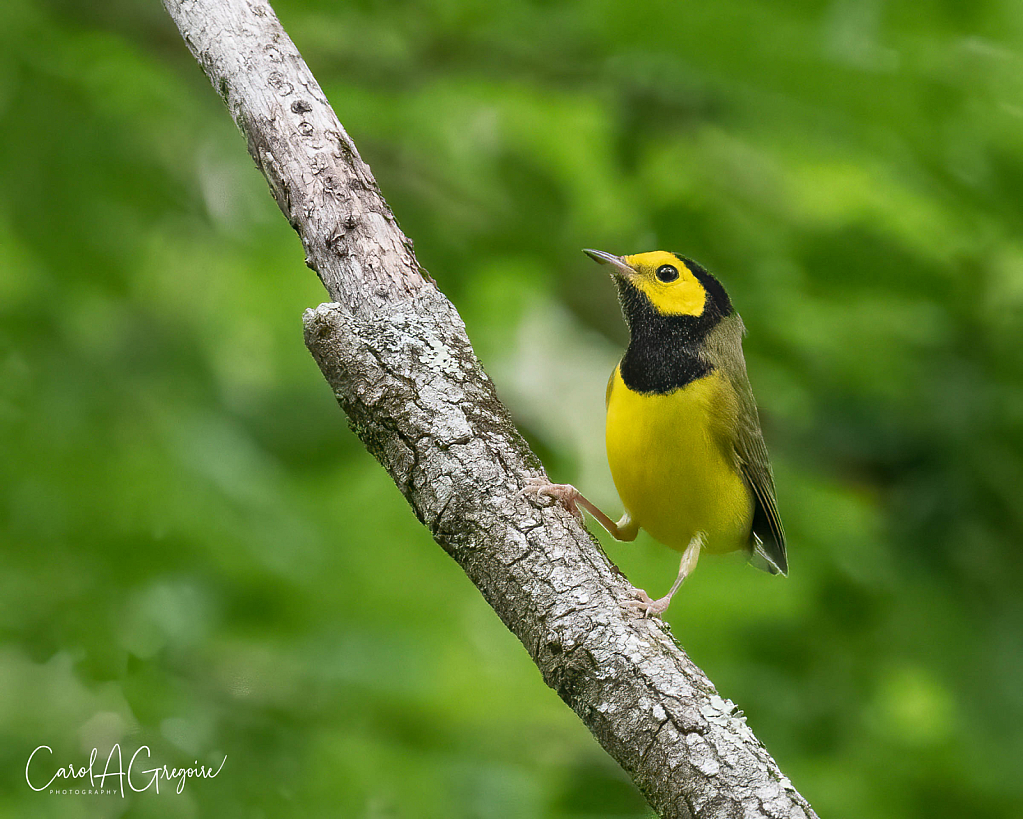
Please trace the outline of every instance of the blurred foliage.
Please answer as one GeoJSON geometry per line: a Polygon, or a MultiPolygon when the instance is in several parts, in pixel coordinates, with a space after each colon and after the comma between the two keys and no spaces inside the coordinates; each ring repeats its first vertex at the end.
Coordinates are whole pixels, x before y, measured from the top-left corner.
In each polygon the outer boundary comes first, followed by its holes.
{"type": "MultiPolygon", "coordinates": [[[[789,580],[772,579],[729,559],[705,560],[669,614],[677,636],[752,726],[822,817],[991,817],[1023,814],[1023,602],[1023,504],[1023,11],[1009,0],[647,2],[279,0],[276,8],[368,162],[421,259],[462,313],[481,357],[553,474],[617,508],[601,447],[603,384],[625,337],[610,284],[578,249],[684,251],[721,276],[750,329],[746,352],[777,473],[793,568],[789,580]]],[[[432,542],[346,426],[301,341],[299,313],[324,297],[223,108],[156,1],[6,0],[0,50],[0,816],[636,817],[649,815],[639,795],[552,692],[457,567],[432,542]],[[172,765],[227,763],[217,780],[189,781],[183,792],[94,798],[31,793],[23,778],[29,752],[48,743],[58,764],[78,764],[115,741],[172,765]]],[[[675,555],[646,539],[604,547],[636,583],[659,594],[674,576],[675,555]]]]}

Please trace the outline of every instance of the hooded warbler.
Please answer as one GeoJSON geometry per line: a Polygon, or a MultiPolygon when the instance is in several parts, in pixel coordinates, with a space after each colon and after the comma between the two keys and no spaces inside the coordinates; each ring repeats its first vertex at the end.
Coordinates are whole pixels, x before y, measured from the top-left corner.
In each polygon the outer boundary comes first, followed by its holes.
{"type": "Polygon", "coordinates": [[[592,259],[610,268],[630,335],[629,346],[609,379],[606,392],[606,446],[611,475],[626,512],[616,523],[570,485],[532,479],[525,490],[559,499],[578,518],[585,507],[617,540],[633,541],[641,528],[663,544],[683,553],[677,578],[667,595],[656,600],[637,589],[639,599],[626,602],[647,616],[662,614],[704,550],[715,554],[745,549],[757,566],[773,573],[787,573],[785,536],[777,508],[773,476],[741,347],[745,328],[721,283],[697,263],[676,254],[658,251],[620,257],[602,251],[584,250],[592,259]]]}

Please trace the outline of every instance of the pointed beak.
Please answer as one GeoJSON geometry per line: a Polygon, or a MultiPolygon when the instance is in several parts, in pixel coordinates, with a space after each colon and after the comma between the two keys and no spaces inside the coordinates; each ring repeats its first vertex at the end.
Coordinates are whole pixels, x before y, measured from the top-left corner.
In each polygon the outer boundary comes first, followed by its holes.
{"type": "Polygon", "coordinates": [[[606,252],[592,249],[584,249],[583,252],[595,261],[603,265],[609,265],[613,268],[613,273],[628,278],[635,274],[632,268],[625,262],[623,257],[616,256],[606,252]]]}

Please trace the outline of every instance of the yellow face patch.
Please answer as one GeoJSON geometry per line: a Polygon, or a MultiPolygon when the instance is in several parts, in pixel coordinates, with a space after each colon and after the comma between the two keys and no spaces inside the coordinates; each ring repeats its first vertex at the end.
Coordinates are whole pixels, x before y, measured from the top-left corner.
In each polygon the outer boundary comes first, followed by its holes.
{"type": "Polygon", "coordinates": [[[658,312],[664,315],[701,315],[705,309],[706,299],[706,290],[684,263],[673,254],[661,250],[622,257],[632,271],[629,281],[647,296],[658,312]]]}

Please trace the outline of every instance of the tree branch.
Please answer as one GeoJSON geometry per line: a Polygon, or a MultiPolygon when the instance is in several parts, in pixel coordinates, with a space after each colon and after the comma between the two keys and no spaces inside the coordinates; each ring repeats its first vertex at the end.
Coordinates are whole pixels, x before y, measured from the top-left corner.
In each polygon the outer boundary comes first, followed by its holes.
{"type": "Polygon", "coordinates": [[[422,271],[373,178],[300,55],[265,0],[163,0],[191,51],[224,99],[283,213],[301,237],[308,265],[316,271],[334,302],[305,312],[305,340],[360,439],[386,469],[432,536],[459,564],[532,657],[547,684],[559,694],[628,773],[661,817],[815,817],[809,805],[792,787],[731,702],[723,699],[657,620],[642,620],[622,608],[632,588],[579,523],[560,507],[538,509],[518,494],[524,480],[543,469],[515,428],[472,349],[459,314],[422,271]]]}

